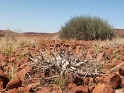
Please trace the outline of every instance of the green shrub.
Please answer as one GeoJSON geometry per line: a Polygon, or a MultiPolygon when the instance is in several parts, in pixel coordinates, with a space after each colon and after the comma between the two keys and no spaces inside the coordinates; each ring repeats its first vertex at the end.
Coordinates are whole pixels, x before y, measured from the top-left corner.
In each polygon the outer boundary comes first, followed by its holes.
{"type": "Polygon", "coordinates": [[[98,17],[82,16],[78,16],[80,17],[75,17],[71,18],[63,27],[62,25],[59,36],[62,39],[69,39],[84,40],[95,40],[99,39],[103,40],[108,39],[113,39],[111,38],[115,36],[115,34],[113,28],[111,25],[109,25],[107,21],[102,19],[98,17]]]}

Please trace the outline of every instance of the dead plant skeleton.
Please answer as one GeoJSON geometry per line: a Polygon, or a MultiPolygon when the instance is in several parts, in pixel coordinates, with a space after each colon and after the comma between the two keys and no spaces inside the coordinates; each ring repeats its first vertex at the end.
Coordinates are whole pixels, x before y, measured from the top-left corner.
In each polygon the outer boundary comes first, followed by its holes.
{"type": "MultiPolygon", "coordinates": [[[[36,56],[35,58],[29,57],[30,60],[32,60],[32,64],[30,64],[30,66],[33,66],[33,69],[28,73],[27,74],[25,77],[25,79],[34,80],[34,79],[36,80],[40,80],[38,81],[43,82],[43,80],[48,83],[45,83],[46,87],[47,86],[53,83],[55,83],[57,78],[65,78],[65,81],[68,76],[67,75],[68,72],[68,75],[72,75],[72,76],[85,78],[86,77],[91,77],[93,78],[100,75],[101,73],[102,75],[101,69],[99,68],[103,67],[96,62],[90,62],[89,60],[85,59],[86,60],[82,60],[78,58],[77,58],[76,54],[72,54],[71,51],[63,50],[62,50],[58,52],[54,52],[47,54],[45,53],[47,52],[41,52],[41,55],[36,56]],[[37,76],[41,73],[45,74],[43,76],[39,76],[39,77],[37,76]],[[35,74],[35,79],[34,77],[35,74]]],[[[29,67],[29,64],[27,64],[28,65],[29,67]]]]}

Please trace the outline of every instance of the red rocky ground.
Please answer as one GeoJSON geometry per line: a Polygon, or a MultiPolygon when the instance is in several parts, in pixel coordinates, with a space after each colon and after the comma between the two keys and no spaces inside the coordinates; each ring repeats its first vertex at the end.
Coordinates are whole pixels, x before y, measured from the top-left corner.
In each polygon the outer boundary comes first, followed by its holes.
{"type": "Polygon", "coordinates": [[[74,41],[49,40],[45,41],[41,41],[36,45],[31,45],[23,46],[19,48],[9,56],[6,56],[1,53],[0,56],[0,89],[1,93],[124,93],[124,46],[114,47],[104,46],[99,48],[98,45],[100,43],[95,43],[91,41],[74,41]],[[59,62],[61,62],[62,63],[60,65],[59,62]],[[67,62],[67,66],[65,63],[67,62]],[[95,67],[94,69],[94,65],[96,65],[95,67]],[[88,63],[83,63],[86,62],[88,63]]]}

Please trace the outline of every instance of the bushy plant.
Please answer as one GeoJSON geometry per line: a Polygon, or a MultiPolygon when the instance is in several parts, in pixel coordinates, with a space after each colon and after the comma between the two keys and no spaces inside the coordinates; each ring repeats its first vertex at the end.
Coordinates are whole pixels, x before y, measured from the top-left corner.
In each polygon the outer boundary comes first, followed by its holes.
{"type": "Polygon", "coordinates": [[[81,16],[77,17],[75,17],[71,18],[63,27],[62,25],[59,36],[62,39],[70,39],[85,40],[95,40],[102,39],[100,40],[111,39],[113,37],[114,37],[115,34],[112,26],[108,24],[108,22],[107,21],[102,19],[99,17],[82,16],[81,16]]]}

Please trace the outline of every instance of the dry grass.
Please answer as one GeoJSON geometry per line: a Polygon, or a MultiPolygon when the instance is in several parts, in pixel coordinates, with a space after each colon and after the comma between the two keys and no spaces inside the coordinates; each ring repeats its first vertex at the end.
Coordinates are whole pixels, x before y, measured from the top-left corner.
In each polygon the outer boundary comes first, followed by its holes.
{"type": "MultiPolygon", "coordinates": [[[[20,47],[24,47],[23,46],[31,44],[32,45],[37,45],[39,41],[39,43],[43,42],[42,43],[47,41],[48,40],[50,39],[46,39],[41,37],[42,38],[32,37],[28,37],[21,35],[19,35],[19,36],[13,33],[10,33],[6,32],[6,37],[0,37],[0,53],[2,53],[6,55],[7,56],[10,54],[16,49],[20,47]]],[[[103,41],[97,40],[98,41],[93,41],[93,46],[97,52],[99,52],[103,49],[101,48],[107,46],[112,47],[114,47],[112,48],[124,45],[124,38],[115,38],[112,40],[107,40],[103,41]]]]}
{"type": "Polygon", "coordinates": [[[99,40],[97,41],[93,41],[93,46],[94,44],[93,48],[95,45],[95,47],[98,51],[99,53],[103,46],[104,47],[109,47],[113,48],[121,46],[124,46],[124,38],[117,37],[119,38],[115,38],[111,40],[107,40],[103,41],[99,40]]]}
{"type": "Polygon", "coordinates": [[[0,40],[0,44],[1,42],[0,47],[0,52],[6,55],[7,56],[12,53],[15,49],[22,47],[26,45],[31,45],[29,44],[33,45],[37,45],[37,44],[38,39],[37,38],[33,38],[29,37],[20,36],[18,37],[11,37],[13,38],[9,37],[1,37],[0,40]]]}

